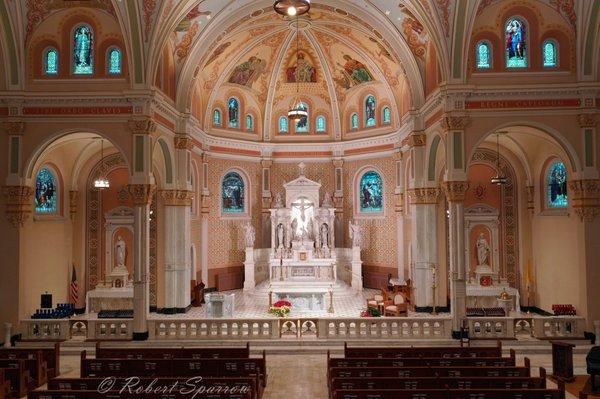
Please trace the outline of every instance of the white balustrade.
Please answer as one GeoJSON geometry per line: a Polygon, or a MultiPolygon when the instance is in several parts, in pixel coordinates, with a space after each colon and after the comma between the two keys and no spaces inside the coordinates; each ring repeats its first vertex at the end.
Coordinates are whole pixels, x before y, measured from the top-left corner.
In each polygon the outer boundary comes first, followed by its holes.
{"type": "Polygon", "coordinates": [[[586,325],[584,317],[572,316],[548,316],[550,317],[534,318],[534,336],[539,339],[542,338],[583,338],[586,325]]]}
{"type": "Polygon", "coordinates": [[[70,319],[26,319],[21,321],[21,328],[23,339],[35,341],[60,340],[65,340],[70,339],[70,319]]]}
{"type": "Polygon", "coordinates": [[[88,320],[87,329],[88,339],[99,340],[132,340],[132,319],[97,319],[95,320],[88,320]]]}
{"type": "Polygon", "coordinates": [[[254,320],[234,319],[200,319],[196,320],[184,319],[169,319],[165,320],[148,320],[150,340],[239,340],[268,339],[276,338],[279,330],[278,325],[280,319],[258,319],[254,320]]]}
{"type": "Polygon", "coordinates": [[[513,338],[515,337],[514,324],[514,319],[507,317],[474,317],[468,319],[469,333],[471,338],[490,338],[494,339],[513,338]]]}

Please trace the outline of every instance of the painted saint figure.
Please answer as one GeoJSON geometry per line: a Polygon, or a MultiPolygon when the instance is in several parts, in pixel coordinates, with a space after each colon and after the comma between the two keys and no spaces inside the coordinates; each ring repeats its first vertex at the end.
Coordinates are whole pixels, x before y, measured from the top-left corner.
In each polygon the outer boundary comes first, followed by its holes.
{"type": "Polygon", "coordinates": [[[91,29],[84,25],[76,29],[74,36],[74,53],[73,51],[75,69],[74,73],[92,73],[92,36],[91,29]]]}
{"type": "Polygon", "coordinates": [[[345,65],[338,64],[342,69],[341,71],[347,80],[347,88],[353,85],[357,85],[365,82],[369,82],[373,80],[373,76],[364,64],[359,61],[354,59],[346,53],[343,57],[345,61],[345,65]]]}
{"type": "Polygon", "coordinates": [[[263,60],[255,56],[251,56],[248,60],[236,66],[229,78],[228,82],[245,86],[250,87],[256,80],[266,67],[266,62],[263,60]]]}

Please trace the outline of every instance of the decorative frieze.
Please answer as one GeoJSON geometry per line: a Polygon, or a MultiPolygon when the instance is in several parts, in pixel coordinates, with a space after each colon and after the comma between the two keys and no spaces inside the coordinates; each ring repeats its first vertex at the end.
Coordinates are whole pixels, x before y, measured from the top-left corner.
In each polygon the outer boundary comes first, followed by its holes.
{"type": "Polygon", "coordinates": [[[406,145],[410,147],[422,147],[426,145],[426,136],[424,133],[420,132],[414,132],[410,134],[402,141],[402,146],[406,145]]]}
{"type": "Polygon", "coordinates": [[[194,194],[193,191],[183,190],[162,190],[159,192],[164,202],[164,206],[191,206],[194,194]]]}
{"type": "Polygon", "coordinates": [[[587,179],[583,180],[573,180],[568,182],[568,187],[571,194],[571,203],[575,212],[583,222],[592,222],[599,213],[600,215],[600,179],[587,179]]]}
{"type": "Polygon", "coordinates": [[[78,191],[69,191],[69,211],[71,220],[74,220],[77,212],[78,191]]]}
{"type": "Polygon", "coordinates": [[[456,116],[444,115],[441,120],[441,126],[444,131],[463,130],[465,129],[469,122],[469,117],[465,116],[456,116]]]}
{"type": "Polygon", "coordinates": [[[469,187],[469,181],[446,181],[442,183],[442,188],[445,194],[448,201],[453,202],[462,202],[465,200],[467,191],[469,187]]]}
{"type": "Polygon", "coordinates": [[[7,121],[3,122],[3,127],[6,133],[10,135],[19,135],[24,133],[25,129],[25,122],[21,121],[7,121]]]}
{"type": "Polygon", "coordinates": [[[430,188],[414,188],[407,190],[408,199],[410,204],[437,204],[440,191],[438,188],[430,188]]]}
{"type": "Polygon", "coordinates": [[[152,197],[155,191],[156,186],[152,184],[129,184],[128,189],[129,193],[134,205],[139,206],[149,205],[152,201],[152,197]]]}
{"type": "Polygon", "coordinates": [[[187,135],[176,135],[174,138],[174,144],[176,149],[183,150],[192,150],[194,146],[194,145],[193,141],[191,137],[187,135]]]}
{"type": "Polygon", "coordinates": [[[582,114],[578,115],[578,122],[580,127],[583,128],[589,128],[594,127],[597,125],[596,116],[595,114],[588,113],[586,114],[582,114]]]}
{"type": "Polygon", "coordinates": [[[404,193],[396,193],[395,196],[395,212],[398,213],[403,213],[404,211],[404,193]]]}
{"type": "Polygon", "coordinates": [[[156,130],[156,124],[153,120],[148,118],[142,119],[129,119],[128,124],[129,128],[133,134],[153,134],[156,130]]]}
{"type": "Polygon", "coordinates": [[[6,202],[6,207],[5,212],[7,220],[16,228],[23,225],[32,213],[32,202],[31,198],[33,193],[33,188],[26,186],[3,186],[3,192],[6,202]]]}

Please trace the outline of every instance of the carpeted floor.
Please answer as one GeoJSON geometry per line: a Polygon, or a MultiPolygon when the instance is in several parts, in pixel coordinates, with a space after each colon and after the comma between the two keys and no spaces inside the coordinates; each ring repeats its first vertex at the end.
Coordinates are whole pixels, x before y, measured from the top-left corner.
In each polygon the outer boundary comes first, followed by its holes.
{"type": "Polygon", "coordinates": [[[579,397],[579,392],[582,391],[587,393],[591,397],[600,397],[600,393],[596,393],[592,394],[591,391],[591,386],[590,377],[587,375],[583,376],[575,376],[575,380],[571,383],[566,383],[566,391],[570,393],[576,397],[579,397]]]}

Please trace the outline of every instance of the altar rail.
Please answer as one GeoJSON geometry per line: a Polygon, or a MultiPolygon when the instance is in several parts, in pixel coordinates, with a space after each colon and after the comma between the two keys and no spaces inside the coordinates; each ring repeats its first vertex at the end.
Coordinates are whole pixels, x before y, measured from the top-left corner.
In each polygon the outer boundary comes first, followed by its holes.
{"type": "MultiPolygon", "coordinates": [[[[263,340],[288,339],[373,340],[384,339],[450,339],[452,325],[450,317],[423,318],[390,317],[368,318],[287,317],[283,318],[240,319],[154,319],[148,321],[150,340],[263,340]]],[[[553,317],[536,316],[529,317],[480,317],[467,319],[471,338],[496,339],[514,339],[519,334],[526,334],[539,339],[553,339],[584,338],[585,318],[569,316],[553,317]]],[[[67,319],[47,320],[26,319],[21,322],[21,331],[25,340],[36,341],[46,341],[65,340],[77,337],[93,340],[131,340],[133,319],[71,320],[67,319]]]]}

